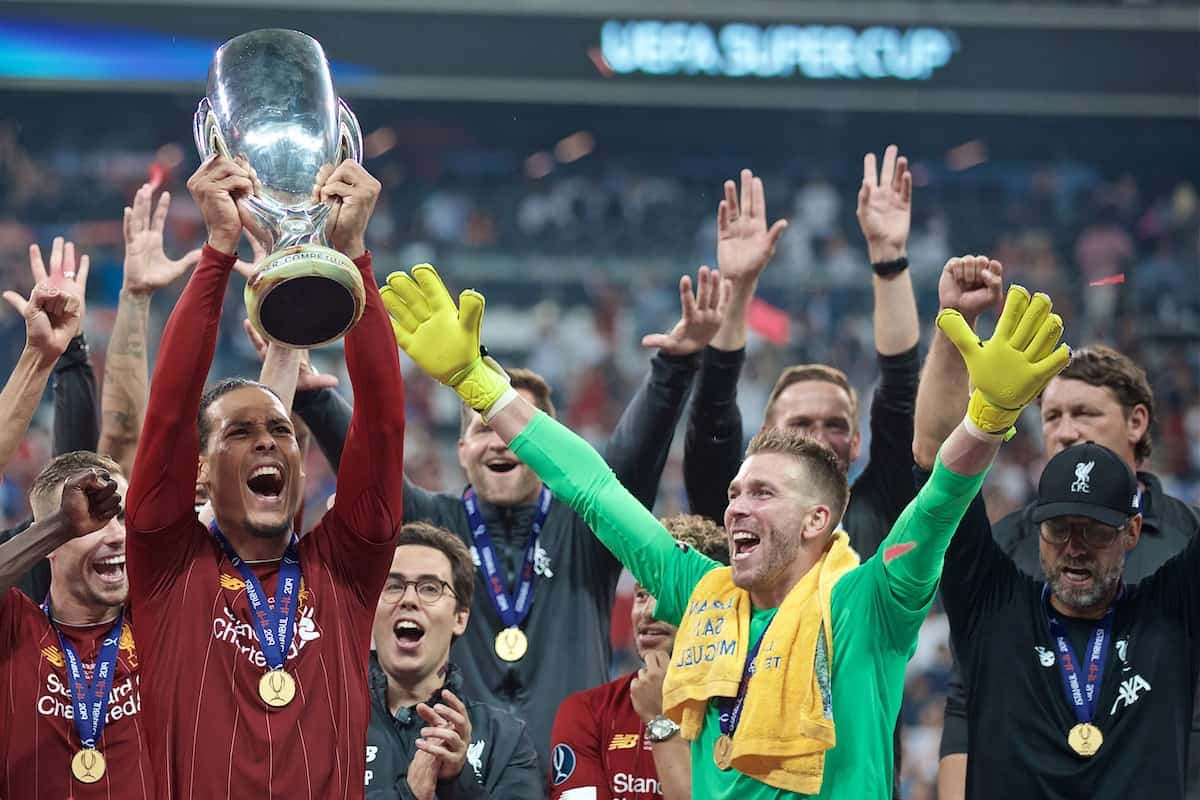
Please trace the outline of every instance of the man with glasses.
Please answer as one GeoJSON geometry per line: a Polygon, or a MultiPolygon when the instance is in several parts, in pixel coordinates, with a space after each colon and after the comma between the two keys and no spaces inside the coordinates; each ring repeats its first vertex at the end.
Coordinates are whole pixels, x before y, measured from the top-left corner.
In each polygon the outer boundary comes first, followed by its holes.
{"type": "Polygon", "coordinates": [[[973,799],[1027,797],[1074,799],[1144,797],[1172,800],[1185,796],[1186,760],[1196,678],[1200,662],[1200,545],[1196,540],[1142,583],[1127,587],[1123,580],[1126,558],[1138,542],[1143,527],[1137,477],[1116,452],[1090,441],[1063,449],[1048,462],[1041,476],[1031,519],[1039,528],[1039,555],[1045,582],[1026,576],[994,541],[983,503],[976,497],[947,552],[942,587],[953,642],[969,691],[966,796],[973,799]]]}
{"type": "Polygon", "coordinates": [[[455,534],[427,523],[415,522],[402,526],[390,571],[378,604],[373,627],[375,648],[370,674],[371,717],[367,738],[366,797],[370,800],[448,800],[494,798],[542,798],[545,782],[526,724],[508,712],[462,697],[462,674],[449,659],[451,643],[467,629],[475,585],[475,567],[465,543],[455,534]]]}

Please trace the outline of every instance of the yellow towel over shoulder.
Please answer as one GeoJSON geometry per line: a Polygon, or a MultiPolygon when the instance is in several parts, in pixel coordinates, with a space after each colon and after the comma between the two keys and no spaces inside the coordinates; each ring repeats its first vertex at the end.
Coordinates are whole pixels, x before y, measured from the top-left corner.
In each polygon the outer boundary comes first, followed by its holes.
{"type": "MultiPolygon", "coordinates": [[[[831,600],[833,585],[860,562],[844,532],[837,532],[822,557],[786,597],[766,631],[756,659],[739,724],[733,736],[732,768],[769,785],[806,795],[820,792],[826,751],[836,743],[830,684],[833,658],[831,600]]],[[[708,704],[714,698],[736,696],[750,646],[750,593],[733,585],[731,568],[726,567],[709,572],[694,589],[679,628],[674,653],[664,685],[664,712],[680,724],[685,739],[698,738],[708,704]],[[688,658],[689,647],[697,657],[688,658]]]]}

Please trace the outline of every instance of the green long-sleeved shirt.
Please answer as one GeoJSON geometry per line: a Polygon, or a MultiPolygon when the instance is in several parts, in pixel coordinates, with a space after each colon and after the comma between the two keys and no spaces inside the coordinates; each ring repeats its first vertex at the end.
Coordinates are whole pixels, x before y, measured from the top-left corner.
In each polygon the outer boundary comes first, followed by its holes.
{"type": "MultiPolygon", "coordinates": [[[[858,799],[891,797],[894,729],[902,698],[905,667],[916,646],[918,631],[931,603],[940,578],[944,553],[958,524],[986,475],[961,476],[944,467],[939,460],[929,481],[901,515],[875,556],[842,577],[834,588],[831,601],[833,620],[833,711],[838,744],[828,752],[820,798],[858,799]]],[[[656,617],[678,626],[699,578],[720,565],[694,550],[680,550],[664,527],[624,489],[600,456],[585,441],[540,411],[510,445],[514,453],[537,473],[555,495],[581,515],[595,534],[657,600],[656,617]]],[[[771,787],[736,771],[722,771],[715,766],[711,752],[719,733],[719,713],[715,704],[710,704],[699,738],[692,745],[692,796],[724,800],[776,800],[800,796],[771,787]]],[[[750,630],[752,640],[760,635],[776,609],[753,609],[750,630]]]]}

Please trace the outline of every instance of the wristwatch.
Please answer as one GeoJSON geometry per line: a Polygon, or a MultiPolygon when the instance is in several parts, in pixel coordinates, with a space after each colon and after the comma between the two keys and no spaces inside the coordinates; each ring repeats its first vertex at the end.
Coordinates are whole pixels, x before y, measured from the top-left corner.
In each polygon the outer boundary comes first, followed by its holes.
{"type": "Polygon", "coordinates": [[[650,720],[646,724],[646,732],[645,739],[653,743],[658,743],[663,742],[669,739],[680,731],[680,726],[672,720],[663,715],[659,715],[650,720]]]}

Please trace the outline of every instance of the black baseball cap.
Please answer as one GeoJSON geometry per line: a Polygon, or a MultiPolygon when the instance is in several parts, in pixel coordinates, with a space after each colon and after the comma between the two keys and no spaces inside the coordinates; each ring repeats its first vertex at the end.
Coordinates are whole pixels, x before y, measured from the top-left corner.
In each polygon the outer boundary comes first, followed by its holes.
{"type": "Polygon", "coordinates": [[[1056,455],[1046,465],[1039,480],[1037,499],[1032,518],[1037,523],[1062,516],[1083,516],[1114,527],[1121,527],[1132,516],[1139,513],[1139,488],[1135,474],[1113,451],[1092,441],[1068,447],[1056,455]]]}

